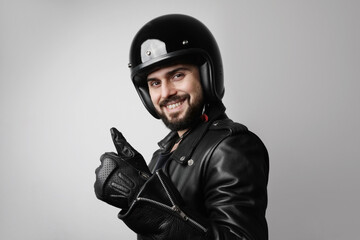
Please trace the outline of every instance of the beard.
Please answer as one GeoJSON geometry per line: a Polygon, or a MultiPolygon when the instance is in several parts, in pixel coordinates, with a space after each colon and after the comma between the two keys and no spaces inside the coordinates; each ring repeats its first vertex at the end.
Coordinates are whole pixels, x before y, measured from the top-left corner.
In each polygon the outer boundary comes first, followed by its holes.
{"type": "Polygon", "coordinates": [[[189,106],[186,111],[183,117],[179,119],[178,117],[180,113],[176,113],[171,115],[172,119],[171,120],[167,117],[165,113],[157,111],[158,114],[161,119],[167,128],[168,128],[173,131],[185,130],[190,128],[198,123],[201,119],[204,104],[203,101],[202,97],[194,101],[195,103],[191,105],[190,104],[189,99],[190,95],[186,95],[182,96],[173,96],[166,100],[161,104],[161,106],[165,106],[167,102],[185,98],[189,103],[189,106]]]}

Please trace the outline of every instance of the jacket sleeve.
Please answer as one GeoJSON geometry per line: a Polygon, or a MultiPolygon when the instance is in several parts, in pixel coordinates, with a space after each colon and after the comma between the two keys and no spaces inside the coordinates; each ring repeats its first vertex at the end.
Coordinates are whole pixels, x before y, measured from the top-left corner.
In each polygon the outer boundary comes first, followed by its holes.
{"type": "Polygon", "coordinates": [[[169,177],[159,170],[146,182],[130,209],[122,210],[118,216],[134,231],[139,235],[138,239],[183,239],[226,240],[234,239],[245,240],[268,240],[267,224],[265,218],[265,213],[267,202],[268,160],[268,155],[265,147],[256,135],[248,131],[239,135],[231,135],[221,141],[208,153],[203,172],[203,192],[205,201],[206,217],[198,215],[195,209],[188,209],[184,203],[180,194],[173,185],[169,177]]]}
{"type": "Polygon", "coordinates": [[[265,217],[265,213],[267,205],[267,190],[269,163],[267,150],[260,139],[250,131],[246,131],[239,134],[231,135],[223,140],[212,152],[207,160],[203,178],[204,182],[205,205],[210,222],[212,232],[215,239],[237,239],[233,237],[237,235],[239,240],[243,238],[251,240],[264,240],[268,239],[268,231],[265,217]]]}

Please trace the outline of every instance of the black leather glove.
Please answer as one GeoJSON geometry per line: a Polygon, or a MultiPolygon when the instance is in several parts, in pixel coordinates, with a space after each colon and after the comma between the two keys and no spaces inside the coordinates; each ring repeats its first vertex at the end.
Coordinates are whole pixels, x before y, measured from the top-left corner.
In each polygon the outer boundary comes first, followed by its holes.
{"type": "Polygon", "coordinates": [[[115,128],[111,128],[111,134],[117,153],[109,152],[102,155],[100,159],[101,165],[96,170],[96,179],[94,187],[97,198],[109,204],[122,209],[127,209],[136,197],[137,194],[142,186],[151,175],[151,174],[144,159],[141,154],[136,151],[126,140],[120,132],[115,128]]]}
{"type": "Polygon", "coordinates": [[[184,205],[183,199],[178,191],[173,185],[169,177],[164,174],[162,170],[158,170],[144,185],[133,202],[129,209],[124,209],[117,215],[128,227],[141,236],[141,239],[145,239],[160,240],[164,239],[179,240],[190,239],[195,240],[200,239],[204,240],[208,239],[212,239],[210,231],[208,231],[208,224],[201,219],[193,215],[192,211],[188,210],[184,205]]]}

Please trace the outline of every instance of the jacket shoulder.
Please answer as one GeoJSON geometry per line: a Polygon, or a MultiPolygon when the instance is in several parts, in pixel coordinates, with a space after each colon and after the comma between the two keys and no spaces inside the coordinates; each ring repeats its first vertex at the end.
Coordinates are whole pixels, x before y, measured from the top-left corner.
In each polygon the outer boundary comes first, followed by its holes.
{"type": "Polygon", "coordinates": [[[245,125],[235,122],[232,120],[228,118],[225,119],[217,120],[213,122],[209,129],[210,130],[227,130],[231,132],[231,133],[235,133],[248,132],[248,128],[245,125]]]}

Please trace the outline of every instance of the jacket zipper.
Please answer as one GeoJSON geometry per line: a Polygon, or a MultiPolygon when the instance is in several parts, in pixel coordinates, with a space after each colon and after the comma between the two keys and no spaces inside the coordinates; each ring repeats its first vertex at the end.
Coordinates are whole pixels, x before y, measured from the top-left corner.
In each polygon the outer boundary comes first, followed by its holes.
{"type": "Polygon", "coordinates": [[[200,224],[194,220],[190,218],[176,205],[174,205],[171,207],[167,205],[156,201],[151,199],[140,197],[139,197],[135,200],[140,201],[146,201],[151,203],[162,207],[175,212],[180,215],[180,216],[184,221],[188,221],[190,222],[199,228],[204,232],[207,232],[207,229],[200,224]]]}
{"type": "Polygon", "coordinates": [[[150,202],[157,205],[173,211],[177,213],[184,221],[188,221],[190,222],[199,228],[204,232],[207,232],[207,229],[200,224],[196,221],[189,217],[175,204],[163,181],[158,172],[157,170],[156,173],[169,199],[172,204],[172,207],[171,207],[167,205],[151,199],[139,197],[138,196],[137,201],[145,201],[150,202]]]}

